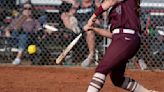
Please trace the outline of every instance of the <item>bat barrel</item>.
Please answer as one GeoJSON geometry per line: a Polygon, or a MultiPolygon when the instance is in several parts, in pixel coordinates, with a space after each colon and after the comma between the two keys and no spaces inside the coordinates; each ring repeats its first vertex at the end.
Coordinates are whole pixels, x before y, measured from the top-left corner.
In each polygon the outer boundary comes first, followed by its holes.
{"type": "Polygon", "coordinates": [[[82,33],[80,33],[67,47],[66,48],[58,57],[56,60],[56,64],[60,64],[69,52],[70,50],[71,52],[71,50],[77,42],[78,42],[82,35],[82,33]]]}

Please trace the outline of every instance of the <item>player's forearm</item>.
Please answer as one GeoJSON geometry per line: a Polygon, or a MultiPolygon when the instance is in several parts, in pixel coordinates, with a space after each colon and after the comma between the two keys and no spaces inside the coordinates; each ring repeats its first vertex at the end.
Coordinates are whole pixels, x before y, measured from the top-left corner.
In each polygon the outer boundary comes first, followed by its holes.
{"type": "Polygon", "coordinates": [[[93,27],[95,28],[92,28],[93,31],[100,35],[104,37],[111,38],[112,38],[112,33],[109,31],[105,29],[99,28],[93,27]]]}
{"type": "Polygon", "coordinates": [[[97,16],[96,17],[100,15],[105,11],[109,9],[109,8],[113,6],[117,3],[123,0],[105,0],[96,10],[93,15],[97,16]]]}
{"type": "Polygon", "coordinates": [[[109,9],[111,7],[117,3],[121,1],[122,0],[105,0],[101,5],[102,7],[105,11],[109,9]]]}
{"type": "Polygon", "coordinates": [[[121,1],[122,0],[105,0],[95,11],[94,13],[89,20],[90,21],[95,22],[97,17],[107,10],[111,7],[117,3],[121,1]]]}

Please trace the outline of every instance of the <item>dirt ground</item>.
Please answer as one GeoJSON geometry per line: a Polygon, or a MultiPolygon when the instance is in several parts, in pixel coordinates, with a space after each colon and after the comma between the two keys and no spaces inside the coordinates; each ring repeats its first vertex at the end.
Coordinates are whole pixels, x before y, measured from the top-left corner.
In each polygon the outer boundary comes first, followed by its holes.
{"type": "MultiPolygon", "coordinates": [[[[0,92],[86,92],[86,89],[91,79],[94,72],[94,68],[89,68],[71,67],[51,66],[22,66],[24,65],[18,66],[4,65],[0,65],[0,92]]],[[[162,71],[153,71],[155,72],[149,71],[131,70],[127,70],[126,73],[127,76],[130,76],[137,80],[148,88],[157,90],[160,92],[164,92],[164,72],[162,71]]],[[[103,88],[101,92],[127,92],[117,88],[112,85],[109,77],[108,76],[106,83],[103,88]]]]}

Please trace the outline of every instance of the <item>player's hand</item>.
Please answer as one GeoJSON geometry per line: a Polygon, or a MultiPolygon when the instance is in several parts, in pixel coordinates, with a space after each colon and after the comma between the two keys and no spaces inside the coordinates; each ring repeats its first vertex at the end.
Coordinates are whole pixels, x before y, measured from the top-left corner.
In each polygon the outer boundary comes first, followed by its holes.
{"type": "Polygon", "coordinates": [[[92,29],[93,27],[93,23],[94,25],[95,20],[91,19],[89,19],[87,24],[83,27],[84,31],[88,31],[92,29]]]}
{"type": "Polygon", "coordinates": [[[83,29],[85,30],[83,31],[86,31],[93,30],[93,26],[85,25],[83,29]]]}
{"type": "Polygon", "coordinates": [[[92,25],[93,27],[94,22],[95,24],[96,19],[91,19],[93,18],[89,19],[87,25],[91,27],[92,25]]]}

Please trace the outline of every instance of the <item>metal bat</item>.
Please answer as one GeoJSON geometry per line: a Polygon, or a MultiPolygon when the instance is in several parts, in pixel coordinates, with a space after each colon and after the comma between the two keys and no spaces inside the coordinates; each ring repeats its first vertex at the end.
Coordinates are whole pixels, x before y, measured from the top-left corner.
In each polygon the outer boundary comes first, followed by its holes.
{"type": "Polygon", "coordinates": [[[81,32],[66,48],[58,57],[56,60],[56,64],[60,64],[69,52],[79,40],[81,38],[82,34],[81,32]]]}

